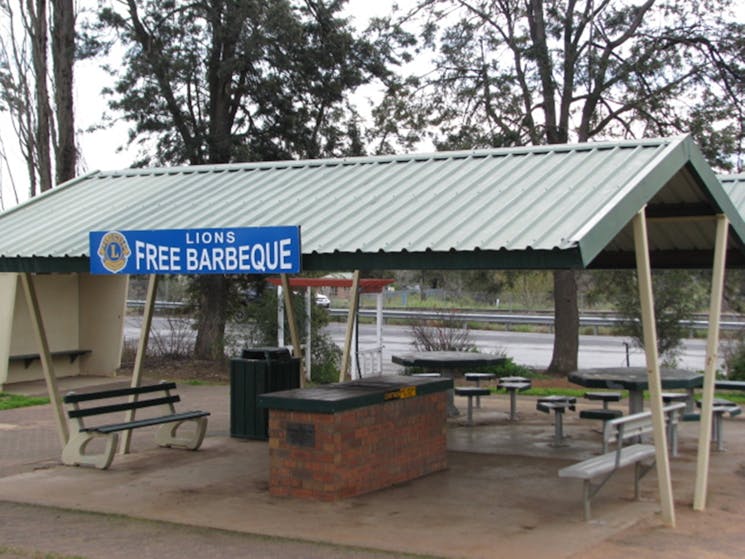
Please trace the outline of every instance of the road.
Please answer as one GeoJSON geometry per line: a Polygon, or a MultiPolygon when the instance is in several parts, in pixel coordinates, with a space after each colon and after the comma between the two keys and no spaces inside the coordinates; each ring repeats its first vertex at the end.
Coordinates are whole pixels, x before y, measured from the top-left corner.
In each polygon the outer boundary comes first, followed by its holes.
{"type": "MultiPolygon", "coordinates": [[[[502,352],[519,364],[538,369],[545,369],[550,362],[553,349],[553,334],[501,331],[471,330],[470,339],[482,352],[502,352]]],[[[630,366],[646,366],[643,351],[634,347],[629,338],[609,336],[580,336],[579,368],[626,366],[626,342],[629,346],[628,354],[630,366]]],[[[391,362],[391,355],[413,350],[411,333],[408,326],[383,325],[383,363],[385,372],[395,372],[401,368],[391,362]]],[[[678,363],[681,368],[692,369],[703,369],[705,360],[705,340],[686,339],[678,363]]],[[[371,324],[361,324],[359,350],[370,349],[376,347],[375,326],[371,324]]],[[[140,317],[131,316],[126,319],[125,338],[132,341],[139,336],[140,317]]],[[[337,346],[343,345],[345,324],[333,322],[326,328],[337,346]]],[[[156,317],[152,326],[162,339],[167,339],[172,326],[168,319],[156,317]]],[[[178,336],[193,335],[192,331],[182,328],[178,336]]],[[[240,332],[231,332],[235,337],[240,332]]]]}
{"type": "MultiPolygon", "coordinates": [[[[502,352],[519,364],[538,369],[545,369],[551,361],[554,336],[550,334],[500,331],[472,330],[470,338],[480,351],[493,353],[502,352]]],[[[645,356],[641,349],[635,348],[628,338],[609,336],[580,336],[580,348],[578,358],[580,368],[627,366],[625,341],[629,346],[629,366],[645,366],[645,356]]],[[[384,364],[389,364],[393,371],[398,366],[391,363],[391,355],[413,350],[411,335],[407,326],[385,325],[383,330],[384,364]]],[[[686,339],[679,363],[680,368],[703,369],[705,357],[705,340],[693,339],[686,339]]],[[[375,329],[373,325],[362,325],[360,333],[360,349],[375,347],[375,329]]],[[[345,325],[337,323],[329,324],[328,330],[335,342],[340,345],[343,343],[345,325]]]]}

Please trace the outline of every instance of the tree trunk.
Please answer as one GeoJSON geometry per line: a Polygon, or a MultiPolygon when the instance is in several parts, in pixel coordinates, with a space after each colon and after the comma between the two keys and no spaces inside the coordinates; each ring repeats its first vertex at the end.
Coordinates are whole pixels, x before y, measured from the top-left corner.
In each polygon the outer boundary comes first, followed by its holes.
{"type": "Polygon", "coordinates": [[[224,358],[224,335],[226,319],[227,299],[227,277],[220,275],[203,275],[196,278],[195,282],[198,292],[197,299],[199,303],[199,308],[197,314],[197,334],[194,353],[195,359],[216,360],[224,358]]]}
{"type": "Polygon", "coordinates": [[[555,331],[555,336],[552,360],[548,368],[548,372],[566,374],[577,369],[579,340],[579,314],[577,300],[577,289],[575,272],[571,270],[556,270],[554,274],[555,331]]]}
{"type": "MultiPolygon", "coordinates": [[[[37,121],[36,132],[37,162],[40,190],[43,192],[52,188],[52,165],[50,145],[51,129],[49,94],[47,84],[48,73],[47,60],[47,19],[46,0],[36,0],[36,6],[32,4],[31,0],[27,0],[27,6],[30,17],[30,31],[32,46],[32,56],[36,89],[36,101],[37,121]]],[[[36,192],[31,192],[32,197],[36,192]]]]}
{"type": "Polygon", "coordinates": [[[74,28],[75,18],[73,0],[52,0],[53,14],[52,39],[52,53],[55,89],[55,99],[57,122],[57,139],[55,147],[56,155],[56,180],[58,184],[73,179],[76,174],[77,152],[75,142],[75,131],[73,107],[73,75],[75,36],[74,28]]]}

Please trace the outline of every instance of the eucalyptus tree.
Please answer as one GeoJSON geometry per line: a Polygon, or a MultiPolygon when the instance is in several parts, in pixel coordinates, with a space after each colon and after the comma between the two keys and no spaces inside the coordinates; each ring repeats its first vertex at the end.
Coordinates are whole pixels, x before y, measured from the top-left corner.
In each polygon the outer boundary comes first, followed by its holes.
{"type": "Polygon", "coordinates": [[[8,113],[15,137],[26,167],[29,187],[29,196],[33,196],[75,176],[78,157],[75,139],[75,123],[73,105],[73,71],[75,60],[75,24],[76,14],[72,0],[0,0],[0,109],[8,113]]]}
{"type": "MultiPolygon", "coordinates": [[[[713,164],[725,168],[741,160],[745,130],[743,89],[745,85],[743,27],[730,10],[733,4],[728,0],[696,2],[680,0],[420,0],[415,8],[403,15],[399,24],[422,30],[419,48],[430,56],[423,70],[409,76],[383,100],[378,111],[379,149],[388,150],[398,145],[408,147],[428,137],[438,149],[463,149],[582,142],[594,139],[672,135],[691,131],[713,164]]],[[[579,321],[575,272],[568,270],[554,272],[556,335],[551,370],[564,373],[577,367],[579,321]]]]}
{"type": "MultiPolygon", "coordinates": [[[[130,139],[142,147],[138,165],[206,164],[363,154],[360,118],[350,101],[350,96],[359,86],[386,75],[388,65],[394,61],[385,54],[391,44],[379,36],[361,36],[340,14],[345,2],[316,0],[209,0],[185,1],[125,0],[103,3],[96,26],[89,38],[103,46],[118,41],[126,48],[120,67],[112,69],[115,79],[110,105],[132,124],[130,139]]],[[[195,280],[198,303],[198,330],[194,355],[203,358],[222,357],[229,290],[229,280],[222,276],[203,276],[195,280]]]]}
{"type": "MultiPolygon", "coordinates": [[[[657,352],[667,366],[675,367],[684,339],[691,330],[689,323],[695,318],[695,314],[706,308],[709,282],[701,271],[681,270],[656,270],[652,276],[654,295],[655,325],[657,336],[657,352]]],[[[644,339],[636,273],[632,271],[601,271],[593,274],[594,283],[588,294],[590,299],[610,305],[619,313],[621,320],[619,327],[622,333],[629,336],[637,347],[644,349],[644,339]]]]}

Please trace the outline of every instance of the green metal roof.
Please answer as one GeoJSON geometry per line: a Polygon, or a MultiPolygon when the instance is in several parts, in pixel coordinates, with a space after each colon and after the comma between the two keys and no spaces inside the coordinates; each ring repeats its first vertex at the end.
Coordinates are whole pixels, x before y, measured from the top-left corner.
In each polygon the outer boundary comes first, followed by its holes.
{"type": "Polygon", "coordinates": [[[745,216],[745,174],[735,174],[733,175],[721,175],[718,177],[725,191],[741,214],[745,216]]]}
{"type": "Polygon", "coordinates": [[[706,217],[723,211],[730,218],[735,236],[730,247],[739,249],[745,236],[745,222],[688,136],[677,138],[377,157],[123,170],[112,172],[96,172],[75,179],[0,215],[0,271],[64,272],[88,270],[88,232],[92,230],[123,230],[301,225],[304,270],[378,269],[565,268],[633,266],[633,244],[628,221],[647,203],[651,219],[649,228],[653,265],[695,265],[710,267],[715,225],[706,217]]]}

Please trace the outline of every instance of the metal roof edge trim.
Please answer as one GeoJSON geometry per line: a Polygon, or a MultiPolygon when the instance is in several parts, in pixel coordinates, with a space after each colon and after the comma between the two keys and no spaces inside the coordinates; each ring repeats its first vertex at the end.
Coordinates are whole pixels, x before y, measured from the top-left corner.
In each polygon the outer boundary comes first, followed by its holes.
{"type": "MultiPolygon", "coordinates": [[[[627,182],[617,194],[607,201],[605,205],[566,242],[570,244],[576,244],[580,250],[583,267],[588,267],[608,244],[633,217],[657,193],[648,191],[652,184],[664,184],[681,168],[690,160],[690,150],[686,147],[693,144],[689,134],[668,139],[665,148],[641,169],[633,179],[627,182]],[[660,180],[659,174],[668,177],[665,181],[660,180]],[[667,170],[674,167],[673,173],[667,170]]],[[[661,141],[660,146],[665,144],[661,141]]]]}
{"type": "Polygon", "coordinates": [[[302,271],[336,271],[341,269],[380,270],[390,269],[395,270],[419,270],[423,269],[450,270],[485,269],[582,269],[581,255],[577,247],[568,247],[563,249],[543,250],[483,250],[442,252],[438,251],[414,252],[385,252],[367,253],[359,252],[311,253],[302,255],[302,271]]]}
{"type": "MultiPolygon", "coordinates": [[[[412,270],[427,269],[456,270],[479,269],[579,269],[583,267],[580,253],[577,247],[571,247],[564,249],[542,250],[515,250],[443,252],[429,251],[425,252],[353,253],[306,253],[302,255],[302,271],[336,271],[341,269],[380,270],[387,269],[412,270]]],[[[90,268],[90,260],[88,256],[42,257],[0,256],[0,272],[60,273],[79,272],[88,272],[90,268]]]]}
{"type": "Polygon", "coordinates": [[[610,149],[660,145],[670,141],[669,137],[652,139],[592,142],[588,143],[573,143],[521,146],[517,147],[399,154],[375,156],[361,156],[334,158],[252,162],[200,165],[185,165],[170,167],[140,168],[130,168],[97,172],[102,176],[128,176],[187,173],[192,174],[219,172],[229,172],[329,166],[345,166],[361,164],[383,164],[415,161],[496,157],[512,155],[560,152],[585,151],[600,149],[610,149]]]}
{"type": "Polygon", "coordinates": [[[47,198],[88,179],[94,175],[98,174],[100,171],[94,170],[74,178],[55,186],[48,190],[30,198],[0,213],[0,216],[5,216],[13,213],[47,198]]]}
{"type": "Polygon", "coordinates": [[[5,256],[0,258],[0,273],[57,273],[90,272],[90,260],[87,256],[45,257],[23,257],[19,256],[13,257],[5,256]]]}

